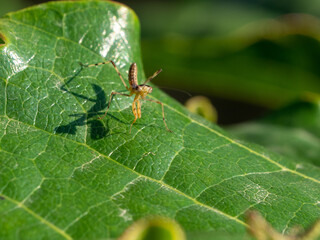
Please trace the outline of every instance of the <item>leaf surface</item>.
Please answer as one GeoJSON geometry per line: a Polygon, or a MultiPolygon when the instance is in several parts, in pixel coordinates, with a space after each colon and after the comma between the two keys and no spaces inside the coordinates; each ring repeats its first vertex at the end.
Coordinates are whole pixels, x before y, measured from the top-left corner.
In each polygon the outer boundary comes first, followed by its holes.
{"type": "Polygon", "coordinates": [[[143,101],[142,116],[133,127],[131,135],[129,130],[133,117],[131,110],[132,98],[116,95],[106,118],[98,119],[105,111],[111,90],[121,91],[125,89],[112,65],[81,69],[79,63],[94,63],[112,59],[125,77],[131,63],[136,62],[138,66],[138,77],[141,84],[145,78],[142,67],[139,43],[139,24],[136,16],[129,8],[113,2],[85,2],[52,2],[9,14],[0,21],[0,32],[5,38],[5,44],[1,47],[0,66],[0,165],[0,222],[1,228],[0,237],[4,239],[115,239],[134,221],[149,215],[158,215],[175,219],[188,233],[201,232],[238,234],[239,238],[245,234],[244,212],[252,208],[257,209],[277,229],[285,232],[296,224],[306,227],[319,217],[320,173],[312,166],[301,172],[293,161],[267,151],[261,147],[236,141],[215,125],[189,113],[179,104],[155,88],[151,98],[163,102],[168,125],[175,133],[167,132],[162,121],[161,106],[143,101]]]}

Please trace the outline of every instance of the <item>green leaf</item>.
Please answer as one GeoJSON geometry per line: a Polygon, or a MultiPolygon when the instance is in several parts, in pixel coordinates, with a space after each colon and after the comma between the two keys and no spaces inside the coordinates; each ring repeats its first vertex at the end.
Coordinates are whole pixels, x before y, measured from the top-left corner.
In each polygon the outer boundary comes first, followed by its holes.
{"type": "Polygon", "coordinates": [[[320,167],[320,115],[320,102],[318,101],[310,102],[302,101],[293,103],[285,107],[271,113],[263,119],[256,121],[235,125],[228,128],[231,132],[242,139],[262,145],[273,151],[296,160],[298,162],[305,163],[311,163],[316,166],[320,167]]]}
{"type": "Polygon", "coordinates": [[[168,125],[175,133],[167,132],[162,120],[161,106],[148,102],[143,102],[142,117],[133,126],[131,135],[129,131],[133,118],[131,110],[132,98],[116,96],[105,119],[98,119],[105,112],[109,95],[112,90],[121,91],[125,89],[113,67],[109,65],[82,69],[78,63],[92,63],[114,60],[124,77],[133,61],[137,63],[140,84],[145,78],[142,67],[139,42],[139,24],[136,16],[130,9],[117,3],[89,1],[85,2],[53,2],[30,8],[8,15],[0,21],[0,33],[4,36],[5,44],[0,47],[0,102],[0,239],[116,239],[131,224],[142,217],[156,215],[175,219],[187,233],[226,233],[240,238],[246,235],[244,213],[249,209],[257,209],[277,230],[285,232],[297,224],[307,227],[319,217],[320,175],[318,169],[310,165],[301,171],[292,160],[270,152],[261,147],[236,141],[218,127],[188,112],[178,103],[155,88],[151,98],[163,102],[168,125]]]}

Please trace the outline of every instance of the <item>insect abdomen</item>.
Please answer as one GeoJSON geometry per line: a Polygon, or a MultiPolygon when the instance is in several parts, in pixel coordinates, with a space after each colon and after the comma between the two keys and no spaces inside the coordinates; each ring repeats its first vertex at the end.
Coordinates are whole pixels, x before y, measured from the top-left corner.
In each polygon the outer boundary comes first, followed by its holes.
{"type": "Polygon", "coordinates": [[[130,67],[128,77],[130,86],[133,88],[134,88],[138,85],[137,78],[137,67],[136,63],[133,63],[130,67]]]}

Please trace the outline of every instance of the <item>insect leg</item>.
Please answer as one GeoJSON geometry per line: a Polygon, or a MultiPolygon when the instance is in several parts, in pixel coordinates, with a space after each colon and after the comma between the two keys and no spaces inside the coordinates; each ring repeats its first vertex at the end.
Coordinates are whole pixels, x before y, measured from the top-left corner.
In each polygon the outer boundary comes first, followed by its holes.
{"type": "Polygon", "coordinates": [[[137,101],[137,113],[139,118],[141,118],[141,103],[138,99],[137,101]]]}
{"type": "Polygon", "coordinates": [[[159,74],[162,70],[161,68],[160,70],[156,71],[153,75],[148,78],[143,84],[145,84],[149,82],[159,74]]]}
{"type": "Polygon", "coordinates": [[[107,109],[105,113],[102,117],[99,117],[99,119],[102,119],[106,116],[110,106],[112,99],[113,95],[118,95],[129,96],[127,97],[131,96],[129,94],[125,94],[117,92],[111,92],[108,105],[107,109]]]}
{"type": "Polygon", "coordinates": [[[165,125],[167,131],[172,132],[167,126],[165,119],[164,110],[164,106],[162,102],[150,99],[145,99],[145,100],[156,103],[160,104],[162,107],[162,111],[163,121],[165,125]]]}
{"type": "Polygon", "coordinates": [[[139,101],[135,99],[132,104],[132,110],[135,117],[135,118],[132,123],[130,127],[130,132],[128,133],[131,133],[131,130],[133,125],[136,121],[138,117],[138,115],[136,105],[136,101],[139,101]]]}
{"type": "Polygon", "coordinates": [[[111,60],[103,62],[99,63],[93,64],[88,65],[80,63],[81,66],[86,67],[92,67],[101,65],[111,63],[115,69],[120,78],[122,82],[128,91],[129,89],[126,84],[123,78],[122,77],[120,72],[113,61],[111,60]]]}

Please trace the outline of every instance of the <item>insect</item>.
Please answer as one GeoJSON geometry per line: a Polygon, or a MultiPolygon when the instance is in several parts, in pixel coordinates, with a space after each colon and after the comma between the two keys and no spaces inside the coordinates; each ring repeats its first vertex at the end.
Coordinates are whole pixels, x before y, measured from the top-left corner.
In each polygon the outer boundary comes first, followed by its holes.
{"type": "Polygon", "coordinates": [[[109,61],[87,65],[79,63],[84,67],[92,67],[101,65],[111,63],[115,69],[125,87],[129,92],[129,94],[122,93],[113,91],[111,92],[109,102],[105,114],[99,119],[103,119],[106,116],[110,106],[112,99],[113,95],[121,95],[131,97],[129,96],[135,95],[132,105],[132,111],[135,117],[130,127],[130,134],[133,124],[136,122],[137,118],[141,118],[141,106],[140,99],[160,104],[162,107],[162,113],[163,121],[167,131],[172,132],[168,127],[165,120],[164,110],[164,106],[162,102],[151,99],[146,98],[147,95],[153,91],[152,87],[146,84],[149,82],[159,74],[163,70],[161,69],[157,71],[151,76],[142,84],[138,84],[137,73],[137,63],[132,63],[129,70],[128,77],[130,87],[128,87],[122,77],[120,72],[114,62],[111,60],[109,61]]]}

